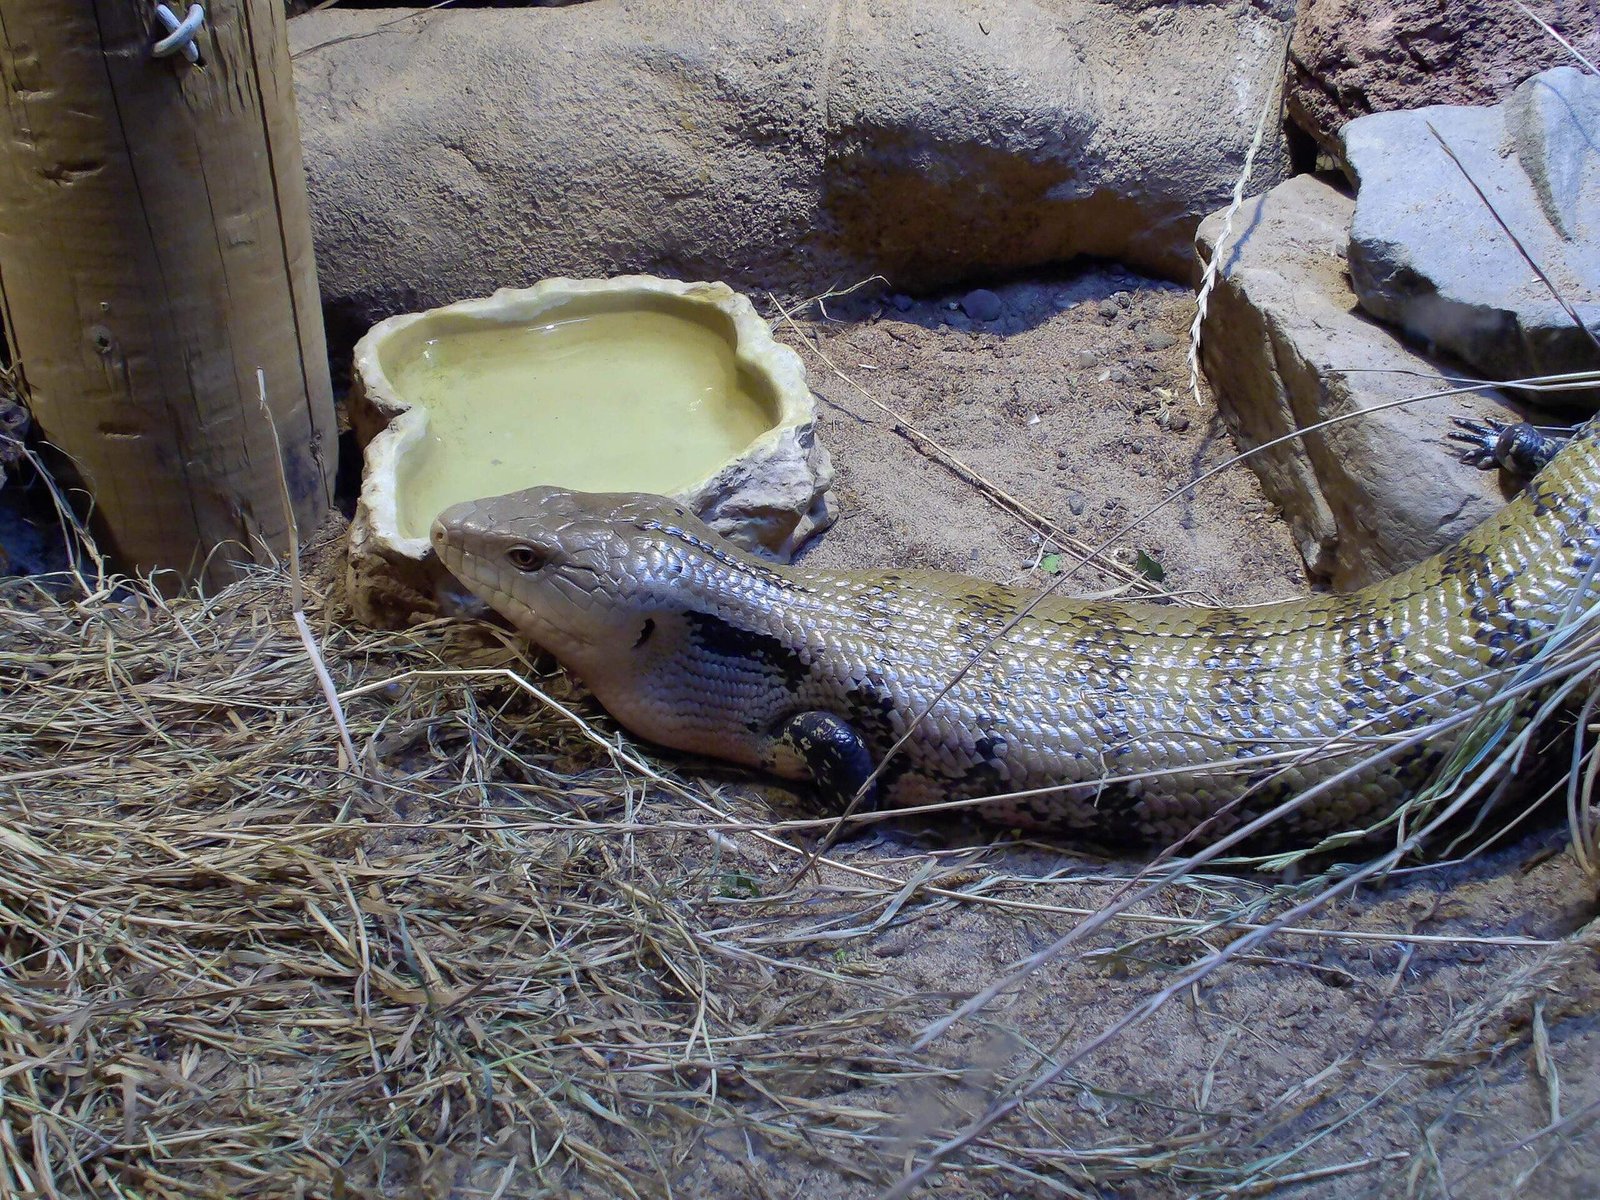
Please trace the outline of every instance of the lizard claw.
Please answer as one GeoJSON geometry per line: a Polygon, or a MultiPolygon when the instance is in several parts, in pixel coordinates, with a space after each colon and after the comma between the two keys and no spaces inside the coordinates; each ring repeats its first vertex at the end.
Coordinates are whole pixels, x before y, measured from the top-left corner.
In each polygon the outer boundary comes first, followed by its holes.
{"type": "Polygon", "coordinates": [[[1466,448],[1459,453],[1460,461],[1483,470],[1497,469],[1501,465],[1495,451],[1507,423],[1491,418],[1479,419],[1456,416],[1451,420],[1458,428],[1445,436],[1450,440],[1465,444],[1466,448]]]}
{"type": "Polygon", "coordinates": [[[1572,434],[1541,429],[1525,422],[1505,422],[1492,417],[1479,418],[1452,417],[1458,429],[1447,434],[1448,439],[1465,444],[1467,448],[1459,454],[1461,461],[1485,470],[1500,468],[1525,479],[1530,478],[1552,459],[1572,434]]]}

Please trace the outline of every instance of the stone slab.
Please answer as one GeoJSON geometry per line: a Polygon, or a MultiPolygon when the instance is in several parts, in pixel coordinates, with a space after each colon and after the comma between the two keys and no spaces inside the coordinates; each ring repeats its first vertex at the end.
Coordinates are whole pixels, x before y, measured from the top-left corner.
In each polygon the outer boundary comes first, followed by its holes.
{"type": "MultiPolygon", "coordinates": [[[[1222,278],[1210,297],[1202,334],[1202,362],[1219,404],[1244,450],[1254,448],[1331,418],[1346,418],[1324,430],[1256,452],[1250,460],[1270,498],[1284,509],[1311,576],[1339,590],[1353,589],[1392,575],[1451,544],[1503,504],[1509,493],[1497,475],[1465,466],[1446,437],[1453,414],[1521,420],[1520,412],[1498,393],[1437,397],[1395,407],[1393,401],[1449,389],[1451,371],[1403,343],[1394,333],[1359,310],[1346,273],[1346,244],[1354,201],[1340,188],[1317,176],[1299,176],[1242,205],[1225,245],[1222,278]]],[[[1220,211],[1202,223],[1196,241],[1202,261],[1210,261],[1226,216],[1220,211]]]]}

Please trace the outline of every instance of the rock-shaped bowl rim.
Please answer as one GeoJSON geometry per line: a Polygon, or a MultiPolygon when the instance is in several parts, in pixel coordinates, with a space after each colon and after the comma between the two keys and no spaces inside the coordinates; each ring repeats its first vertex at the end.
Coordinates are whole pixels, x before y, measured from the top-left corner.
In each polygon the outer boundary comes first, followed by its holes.
{"type": "Polygon", "coordinates": [[[414,325],[443,318],[489,327],[532,323],[551,310],[578,299],[605,295],[625,300],[628,295],[669,298],[669,302],[712,309],[726,317],[732,324],[731,347],[737,367],[766,382],[778,407],[775,423],[736,455],[711,468],[700,480],[674,494],[693,508],[698,495],[732,462],[761,454],[788,431],[812,424],[815,415],[803,366],[796,352],[776,341],[749,299],[722,282],[683,282],[640,274],[602,279],[547,278],[528,288],[501,288],[488,297],[470,299],[416,313],[398,314],[373,325],[354,347],[355,380],[364,389],[366,401],[385,416],[386,424],[366,446],[360,497],[375,535],[401,553],[420,560],[434,553],[427,537],[403,537],[398,520],[398,464],[407,451],[427,434],[428,416],[425,406],[409,404],[398,395],[380,360],[383,346],[398,333],[414,325]]]}

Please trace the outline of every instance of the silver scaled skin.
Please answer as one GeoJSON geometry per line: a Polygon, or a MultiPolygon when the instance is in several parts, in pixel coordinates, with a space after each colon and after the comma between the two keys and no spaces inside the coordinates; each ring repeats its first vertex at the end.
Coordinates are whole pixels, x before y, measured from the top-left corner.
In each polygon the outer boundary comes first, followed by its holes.
{"type": "MultiPolygon", "coordinates": [[[[738,550],[681,507],[654,495],[578,493],[547,487],[452,507],[434,524],[431,542],[454,575],[583,681],[624,727],[659,744],[817,783],[831,798],[846,800],[915,720],[915,731],[880,774],[874,801],[894,807],[999,795],[976,811],[997,822],[1080,833],[1102,843],[1171,843],[1205,823],[1201,838],[1215,838],[1356,761],[1352,742],[1328,750],[1330,738],[1392,739],[1490,696],[1527,660],[1585,585],[1600,538],[1600,420],[1580,431],[1519,497],[1452,548],[1389,580],[1357,592],[1247,608],[1204,609],[1047,597],[975,661],[1033,594],[967,577],[922,571],[838,572],[775,566],[738,550]]],[[[1453,746],[1448,732],[1376,764],[1284,817],[1266,842],[1294,844],[1367,825],[1427,781],[1453,746]]]]}

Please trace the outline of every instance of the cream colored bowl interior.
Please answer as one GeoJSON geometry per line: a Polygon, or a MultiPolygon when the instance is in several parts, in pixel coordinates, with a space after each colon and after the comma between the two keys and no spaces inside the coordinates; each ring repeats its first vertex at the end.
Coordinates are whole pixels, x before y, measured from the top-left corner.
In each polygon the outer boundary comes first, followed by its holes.
{"type": "Polygon", "coordinates": [[[526,322],[501,324],[446,311],[412,322],[387,337],[378,349],[379,364],[398,401],[426,412],[422,435],[410,440],[396,462],[398,532],[405,538],[424,538],[434,517],[453,503],[549,483],[589,491],[631,490],[672,494],[690,488],[742,452],[780,420],[779,403],[769,382],[737,361],[733,320],[709,305],[683,303],[672,296],[597,295],[569,299],[526,322]]]}

